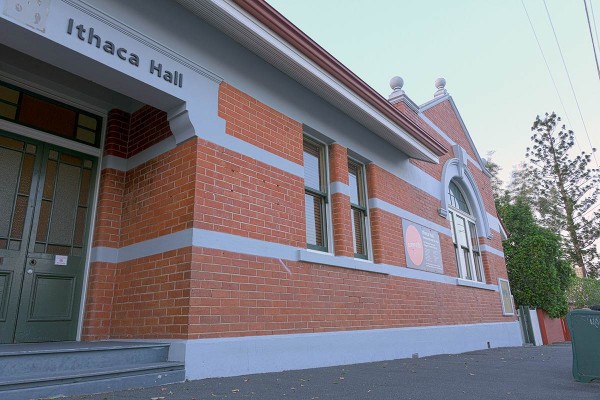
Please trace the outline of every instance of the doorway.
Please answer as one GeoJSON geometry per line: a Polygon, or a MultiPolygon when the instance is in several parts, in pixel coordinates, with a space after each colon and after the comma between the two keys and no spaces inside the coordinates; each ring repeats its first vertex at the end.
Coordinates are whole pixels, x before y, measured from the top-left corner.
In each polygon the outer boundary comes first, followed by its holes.
{"type": "Polygon", "coordinates": [[[0,131],[0,343],[38,342],[75,340],[76,336],[85,271],[97,161],[95,157],[31,139],[0,131]]]}

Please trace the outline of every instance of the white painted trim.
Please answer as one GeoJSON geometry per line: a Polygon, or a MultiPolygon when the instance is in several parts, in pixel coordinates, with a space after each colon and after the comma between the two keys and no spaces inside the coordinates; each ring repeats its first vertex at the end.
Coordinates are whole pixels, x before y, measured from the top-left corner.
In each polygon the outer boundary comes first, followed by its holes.
{"type": "Polygon", "coordinates": [[[504,254],[503,251],[498,250],[494,248],[489,245],[483,244],[480,245],[480,250],[483,252],[485,252],[493,254],[500,257],[504,258],[504,254]]]}
{"type": "MultiPolygon", "coordinates": [[[[89,278],[89,273],[91,268],[92,248],[95,229],[97,208],[100,191],[101,167],[103,159],[102,151],[97,160],[94,195],[93,193],[92,206],[90,209],[90,225],[88,235],[88,243],[85,256],[83,286],[80,302],[76,340],[81,340],[87,295],[89,278]]],[[[106,135],[107,119],[103,117],[102,122],[100,149],[103,149],[105,143],[106,135]]]]}
{"type": "Polygon", "coordinates": [[[408,358],[416,354],[421,357],[439,354],[454,354],[493,347],[517,347],[523,345],[518,321],[503,322],[473,324],[396,328],[297,334],[185,340],[171,340],[169,360],[186,362],[186,379],[200,379],[322,367],[408,358]]]}
{"type": "Polygon", "coordinates": [[[421,113],[437,105],[450,98],[450,95],[446,93],[446,94],[432,98],[432,99],[424,103],[419,107],[421,113]]]}
{"type": "Polygon", "coordinates": [[[245,33],[242,44],[260,55],[260,51],[265,51],[271,56],[266,58],[267,61],[297,79],[300,83],[324,97],[324,91],[336,97],[337,102],[333,102],[338,108],[343,106],[347,115],[364,125],[366,123],[357,118],[357,114],[368,116],[369,122],[378,127],[373,132],[394,146],[413,157],[436,163],[440,160],[432,151],[370,104],[335,78],[256,19],[231,0],[214,0],[208,5],[196,0],[178,0],[182,5],[197,15],[209,20],[219,28],[235,38],[235,34],[245,33]],[[354,113],[349,112],[350,108],[354,109],[354,113]],[[214,18],[217,14],[223,18],[214,18]]]}
{"type": "MultiPolygon", "coordinates": [[[[453,140],[443,131],[430,119],[423,113],[420,111],[419,115],[422,119],[444,139],[452,146],[457,145],[457,143],[453,140]]],[[[480,164],[467,153],[466,156],[467,158],[477,169],[482,170],[482,168],[480,164]]]]}
{"type": "Polygon", "coordinates": [[[541,329],[540,324],[537,313],[537,309],[535,308],[531,308],[533,309],[529,309],[529,311],[535,344],[535,346],[542,346],[543,344],[543,339],[541,333],[541,329]]]}
{"type": "MultiPolygon", "coordinates": [[[[228,134],[223,131],[222,132],[214,131],[205,134],[204,131],[200,137],[212,143],[256,160],[296,176],[303,177],[303,166],[281,157],[228,134]]],[[[130,170],[177,147],[174,137],[171,136],[156,144],[127,159],[112,155],[106,156],[104,158],[102,169],[110,168],[125,172],[130,170]]]]}
{"type": "Polygon", "coordinates": [[[102,153],[101,149],[58,136],[47,133],[15,123],[4,120],[0,120],[0,129],[32,139],[51,144],[71,150],[96,157],[100,157],[102,153]]]}
{"type": "Polygon", "coordinates": [[[336,181],[330,183],[331,194],[342,194],[346,196],[349,196],[349,185],[342,182],[336,181]]]}
{"type": "Polygon", "coordinates": [[[455,278],[456,280],[456,284],[459,286],[466,286],[481,289],[495,291],[499,291],[499,287],[497,285],[493,285],[471,280],[460,278],[455,278]]]}
{"type": "Polygon", "coordinates": [[[128,170],[127,163],[127,159],[112,155],[108,155],[103,157],[101,168],[101,170],[108,169],[113,169],[124,172],[128,170]]]}
{"type": "Polygon", "coordinates": [[[469,203],[478,231],[485,235],[487,238],[491,239],[491,232],[488,217],[489,213],[485,210],[485,204],[476,181],[471,173],[458,158],[450,158],[444,165],[442,173],[442,178],[440,196],[441,199],[440,210],[447,210],[449,206],[448,189],[450,183],[453,179],[457,180],[460,185],[458,185],[469,203]]]}
{"type": "Polygon", "coordinates": [[[456,144],[432,121],[424,115],[425,111],[447,100],[448,100],[453,110],[456,115],[460,125],[477,159],[476,160],[469,156],[470,161],[487,176],[491,178],[491,174],[487,169],[477,149],[457,107],[453,99],[450,95],[444,95],[439,98],[435,98],[426,103],[421,105],[419,114],[428,124],[448,141],[452,144],[456,144]]]}
{"type": "Polygon", "coordinates": [[[156,41],[110,15],[96,8],[87,2],[82,0],[60,0],[64,3],[90,16],[103,24],[108,26],[135,40],[139,43],[169,58],[179,64],[186,67],[195,72],[215,82],[219,83],[224,80],[220,76],[156,41]]]}
{"type": "Polygon", "coordinates": [[[44,86],[29,79],[23,79],[22,77],[0,70],[0,79],[8,83],[21,88],[59,102],[100,116],[105,120],[107,116],[107,110],[77,98],[65,95],[55,90],[52,90],[44,86]]]}
{"type": "Polygon", "coordinates": [[[450,228],[440,225],[430,221],[423,217],[419,216],[385,201],[377,198],[371,198],[368,202],[370,209],[378,208],[395,215],[399,217],[407,219],[424,226],[435,231],[448,236],[451,236],[451,232],[450,228]]]}
{"type": "Polygon", "coordinates": [[[515,312],[514,299],[511,292],[510,283],[507,279],[502,278],[498,278],[498,290],[500,295],[500,299],[503,313],[504,316],[514,316],[515,312]],[[501,287],[502,282],[506,282],[508,286],[508,294],[510,301],[511,305],[511,309],[508,313],[504,308],[504,301],[502,291],[502,285],[501,287]]]}
{"type": "MultiPolygon", "coordinates": [[[[398,277],[438,283],[456,285],[456,278],[445,275],[428,272],[414,269],[403,266],[397,266],[381,263],[374,263],[367,260],[363,260],[347,257],[335,256],[323,253],[312,252],[305,250],[298,250],[298,261],[302,261],[362,271],[378,273],[398,277]]],[[[495,289],[490,287],[491,291],[495,289]]]]}
{"type": "MultiPolygon", "coordinates": [[[[335,256],[330,253],[308,250],[287,245],[270,242],[214,231],[193,228],[177,232],[124,247],[119,249],[104,247],[93,247],[91,253],[91,262],[98,262],[117,263],[154,255],[190,246],[201,247],[282,260],[301,261],[369,272],[385,274],[392,276],[453,285],[457,285],[456,277],[448,276],[414,269],[347,257],[335,256]]],[[[487,285],[486,288],[492,290],[498,290],[494,285],[487,285]]]]}
{"type": "Polygon", "coordinates": [[[106,169],[110,168],[125,172],[133,169],[140,165],[177,147],[174,136],[169,136],[169,137],[149,147],[127,159],[112,155],[106,156],[103,158],[102,169],[106,169]]]}

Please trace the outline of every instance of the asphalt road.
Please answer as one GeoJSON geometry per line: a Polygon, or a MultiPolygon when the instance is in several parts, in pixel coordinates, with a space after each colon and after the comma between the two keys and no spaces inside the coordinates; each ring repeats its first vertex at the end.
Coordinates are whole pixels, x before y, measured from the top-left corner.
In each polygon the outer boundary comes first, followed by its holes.
{"type": "Polygon", "coordinates": [[[201,400],[209,399],[314,400],[361,400],[365,399],[382,400],[392,399],[479,400],[513,399],[536,400],[571,400],[600,399],[600,383],[577,383],[571,375],[571,345],[562,344],[550,346],[491,349],[455,355],[444,355],[421,358],[276,373],[251,375],[229,378],[208,379],[147,389],[135,390],[69,398],[80,400],[201,400]]]}

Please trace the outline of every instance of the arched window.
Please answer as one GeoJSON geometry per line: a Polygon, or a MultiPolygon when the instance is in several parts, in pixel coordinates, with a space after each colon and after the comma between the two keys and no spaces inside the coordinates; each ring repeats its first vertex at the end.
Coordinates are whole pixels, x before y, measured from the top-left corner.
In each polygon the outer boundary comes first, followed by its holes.
{"type": "Polygon", "coordinates": [[[469,204],[459,186],[453,180],[449,182],[448,191],[448,217],[451,223],[452,235],[457,263],[458,273],[461,278],[484,282],[484,276],[479,243],[476,225],[476,219],[469,204]]]}

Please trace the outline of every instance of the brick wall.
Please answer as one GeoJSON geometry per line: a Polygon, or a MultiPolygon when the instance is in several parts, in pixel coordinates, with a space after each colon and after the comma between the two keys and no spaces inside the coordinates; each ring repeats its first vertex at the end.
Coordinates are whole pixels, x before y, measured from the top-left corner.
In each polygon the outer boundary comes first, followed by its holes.
{"type": "MultiPolygon", "coordinates": [[[[334,254],[338,256],[354,257],[354,247],[351,217],[351,205],[349,196],[342,193],[333,193],[331,196],[331,206],[333,237],[333,245],[334,254]]],[[[348,153],[346,148],[336,143],[329,145],[329,176],[331,182],[339,182],[345,185],[349,184],[348,159],[348,153]]]]}
{"type": "Polygon", "coordinates": [[[277,259],[245,255],[203,248],[194,248],[192,271],[191,309],[189,338],[227,337],[292,333],[302,333],[417,326],[466,324],[502,321],[499,296],[497,292],[389,276],[301,262],[285,262],[291,273],[284,270],[277,259]]]}
{"type": "Polygon", "coordinates": [[[303,138],[302,124],[271,108],[232,86],[223,82],[219,88],[219,96],[218,115],[226,121],[226,132],[231,135],[298,164],[303,164],[302,142],[303,138]]]}
{"type": "Polygon", "coordinates": [[[194,227],[236,235],[255,239],[301,247],[305,246],[304,191],[303,179],[268,165],[258,160],[240,154],[198,138],[196,146],[197,168],[195,172],[196,180],[194,227]]]}
{"type": "MultiPolygon", "coordinates": [[[[106,167],[101,171],[99,192],[92,246],[115,249],[193,227],[195,183],[196,153],[195,141],[189,141],[126,172],[106,167]]],[[[84,340],[102,339],[136,335],[126,327],[147,323],[149,315],[157,315],[158,311],[148,311],[147,296],[152,296],[152,290],[164,290],[155,285],[148,285],[146,281],[140,281],[140,275],[131,273],[131,262],[118,264],[102,262],[93,262],[90,267],[85,309],[83,336],[84,340]],[[147,297],[126,296],[124,287],[134,287],[138,282],[143,282],[147,297]]],[[[165,112],[145,106],[131,115],[119,110],[112,110],[108,115],[104,154],[126,159],[169,137],[171,133],[165,112]]],[[[145,271],[141,274],[149,279],[164,279],[165,271],[157,266],[168,258],[161,255],[159,260],[136,260],[136,267],[145,271]]],[[[175,330],[170,322],[159,329],[168,330],[171,336],[175,330]]],[[[171,320],[161,318],[161,324],[171,320]]],[[[173,313],[172,308],[164,313],[173,313]]],[[[174,279],[172,274],[168,279],[174,279]]]]}
{"type": "Polygon", "coordinates": [[[465,150],[473,159],[477,159],[476,152],[471,146],[452,106],[449,100],[446,100],[430,108],[424,112],[425,116],[431,120],[451,139],[465,150]]]}
{"type": "MultiPolygon", "coordinates": [[[[96,262],[91,265],[84,324],[84,338],[198,338],[475,323],[513,320],[502,315],[498,292],[390,276],[323,265],[247,255],[199,247],[184,248],[115,264],[96,262]]],[[[109,169],[102,170],[93,246],[120,248],[191,228],[196,228],[305,249],[304,182],[302,178],[200,138],[194,138],[126,172],[109,169]]],[[[223,82],[219,92],[219,116],[226,121],[226,133],[295,163],[302,165],[302,123],[295,121],[223,82]]],[[[171,136],[165,112],[146,106],[131,115],[115,110],[108,115],[105,154],[128,158],[171,136]]],[[[373,163],[366,166],[368,197],[379,199],[447,228],[450,222],[438,215],[439,200],[373,163]]],[[[376,207],[369,212],[374,262],[406,268],[401,218],[376,207]]],[[[335,192],[330,199],[335,255],[353,257],[353,246],[349,196],[335,192]]],[[[342,142],[328,146],[330,181],[348,184],[347,151],[342,142]]],[[[483,258],[487,282],[495,284],[498,277],[506,277],[504,258],[485,252],[483,258]]],[[[458,276],[451,237],[439,234],[445,275],[458,276]]],[[[495,215],[486,177],[477,169],[469,166],[479,185],[488,211],[495,215]]],[[[440,176],[446,154],[439,165],[410,161],[435,177],[440,176]]],[[[502,250],[497,234],[493,239],[480,238],[480,243],[502,250]]],[[[443,108],[444,127],[448,128],[449,120],[443,108]]]]}

